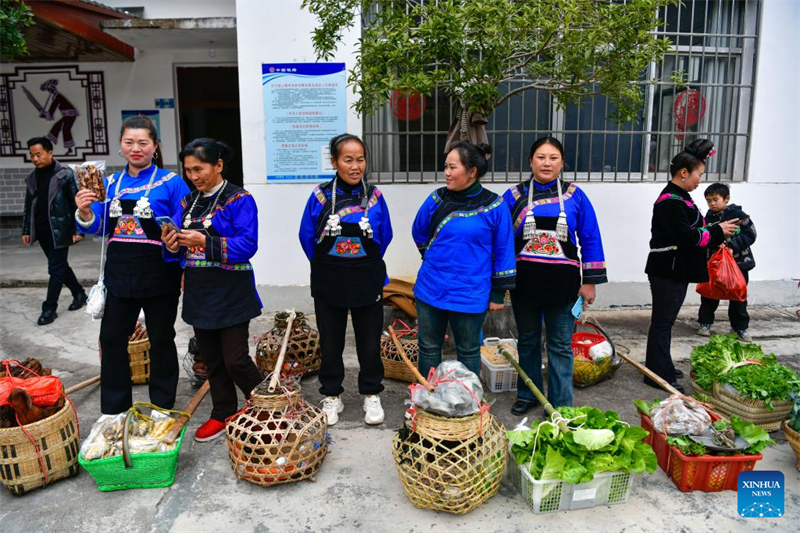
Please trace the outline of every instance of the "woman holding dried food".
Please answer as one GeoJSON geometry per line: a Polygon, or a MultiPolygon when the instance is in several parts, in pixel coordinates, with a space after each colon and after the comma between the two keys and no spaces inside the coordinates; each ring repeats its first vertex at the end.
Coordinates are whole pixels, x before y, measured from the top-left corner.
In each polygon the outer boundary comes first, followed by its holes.
{"type": "Polygon", "coordinates": [[[419,327],[419,370],[425,376],[441,362],[443,342],[448,323],[453,331],[457,357],[470,371],[480,375],[480,339],[486,312],[503,309],[506,290],[514,288],[515,270],[511,221],[500,196],[482,187],[480,179],[487,171],[491,149],[488,145],[457,142],[451,146],[446,158],[444,172],[446,186],[435,190],[420,207],[412,227],[412,233],[423,260],[414,289],[419,327]]]}
{"type": "Polygon", "coordinates": [[[256,288],[251,259],[258,249],[258,216],[256,203],[248,192],[223,178],[222,172],[232,153],[227,144],[207,138],[199,138],[187,144],[180,153],[179,157],[187,177],[197,188],[181,201],[183,209],[178,228],[162,226],[162,237],[169,251],[183,253],[185,271],[182,319],[193,327],[202,359],[206,363],[213,405],[210,418],[196,431],[195,440],[202,442],[224,435],[225,419],[238,411],[237,385],[247,397],[261,380],[257,367],[249,356],[249,321],[260,315],[262,306],[256,288]]]}
{"type": "MultiPolygon", "coordinates": [[[[519,335],[518,346],[520,364],[541,391],[543,385],[542,366],[542,325],[543,321],[547,339],[548,375],[547,398],[554,407],[571,406],[573,398],[573,354],[571,346],[574,319],[571,310],[581,296],[585,305],[593,304],[596,294],[595,285],[607,282],[602,240],[595,212],[586,194],[574,183],[564,183],[559,179],[564,163],[563,145],[554,137],[542,137],[532,144],[529,156],[531,178],[508,189],[504,195],[514,224],[517,273],[517,287],[511,294],[513,309],[519,335]]],[[[512,407],[512,413],[519,416],[533,408],[538,402],[525,384],[519,378],[516,401],[512,407]]]]}
{"type": "MultiPolygon", "coordinates": [[[[676,369],[671,358],[671,331],[685,298],[689,283],[708,282],[707,251],[719,245],[736,230],[738,219],[727,221],[711,226],[705,226],[703,215],[689,194],[698,187],[706,168],[705,161],[713,153],[713,144],[708,139],[699,139],[693,142],[673,158],[670,167],[672,178],[658,197],[653,208],[650,249],[645,271],[648,275],[653,302],[646,354],[646,366],[682,393],[684,388],[677,381],[684,374],[676,369]]],[[[644,382],[658,389],[658,384],[645,377],[644,382]]]]}
{"type": "Polygon", "coordinates": [[[388,207],[380,191],[373,185],[368,184],[365,177],[367,165],[366,146],[358,136],[343,134],[330,140],[331,164],[337,173],[331,181],[315,188],[308,201],[302,219],[299,235],[300,242],[311,264],[311,292],[313,296],[321,346],[320,393],[326,396],[322,403],[329,425],[335,424],[344,407],[340,398],[344,376],[343,355],[348,309],[352,318],[359,364],[358,388],[364,399],[365,423],[372,425],[383,423],[384,415],[379,396],[383,389],[383,366],[380,356],[380,339],[383,322],[382,291],[388,280],[383,256],[393,236],[388,207]]]}
{"type": "Polygon", "coordinates": [[[161,230],[156,220],[159,216],[179,217],[182,211],[180,201],[190,191],[179,175],[157,167],[153,164],[158,147],[156,127],[148,117],[134,115],[123,123],[120,136],[120,154],[128,162],[123,170],[105,180],[106,202],[98,202],[92,189],[81,189],[76,196],[76,220],[84,233],[109,235],[104,271],[104,281],[108,293],[100,329],[101,361],[101,409],[103,414],[115,414],[126,411],[132,404],[131,379],[127,348],[129,335],[133,332],[140,310],[144,310],[151,347],[150,352],[151,370],[149,384],[150,401],[159,407],[171,409],[174,405],[179,372],[174,328],[180,291],[181,270],[177,255],[167,252],[161,240],[161,230]]]}

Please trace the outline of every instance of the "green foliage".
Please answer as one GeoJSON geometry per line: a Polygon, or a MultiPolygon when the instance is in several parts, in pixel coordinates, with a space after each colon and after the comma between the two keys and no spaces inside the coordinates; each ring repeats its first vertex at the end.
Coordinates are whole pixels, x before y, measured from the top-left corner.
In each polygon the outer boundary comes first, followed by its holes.
{"type": "Polygon", "coordinates": [[[797,392],[790,393],[790,398],[793,402],[793,406],[789,418],[788,423],[791,428],[795,431],[800,432],[800,394],[797,392]]]}
{"type": "Polygon", "coordinates": [[[591,407],[563,407],[558,410],[564,418],[570,420],[570,431],[563,433],[554,424],[547,422],[537,422],[531,430],[508,432],[516,465],[527,464],[534,479],[560,479],[573,484],[584,483],[592,480],[596,473],[617,471],[637,473],[654,472],[657,466],[656,457],[651,447],[642,441],[649,433],[638,426],[629,426],[619,420],[619,415],[612,411],[604,411],[591,407]]]}
{"type": "Polygon", "coordinates": [[[714,382],[731,385],[741,396],[763,401],[771,408],[773,400],[787,400],[791,391],[800,391],[800,377],[790,369],[778,363],[774,354],[766,356],[759,345],[737,342],[735,333],[727,336],[719,335],[712,336],[707,344],[694,348],[691,355],[692,370],[696,382],[703,390],[710,390],[714,382]],[[733,367],[737,364],[749,360],[762,363],[733,367]]]}
{"type": "Polygon", "coordinates": [[[634,400],[634,405],[638,408],[640,412],[649,417],[651,416],[650,413],[651,409],[652,409],[660,404],[662,400],[656,398],[652,401],[648,402],[644,400],[634,400]]]}
{"type": "Polygon", "coordinates": [[[12,61],[15,57],[28,54],[27,48],[23,34],[24,28],[34,25],[34,18],[29,6],[18,0],[0,0],[0,58],[4,61],[12,61]]]}
{"type": "Polygon", "coordinates": [[[749,447],[743,451],[722,452],[707,449],[704,445],[696,442],[687,436],[666,436],[667,443],[676,447],[687,457],[707,455],[721,456],[742,455],[754,455],[759,453],[765,448],[775,443],[764,429],[744,421],[738,417],[732,416],[730,422],[718,421],[714,423],[714,428],[718,431],[723,431],[732,425],[735,434],[747,440],[749,447]]]}
{"type": "Polygon", "coordinates": [[[354,108],[361,113],[370,113],[386,103],[390,91],[399,90],[407,93],[430,94],[437,86],[461,101],[468,110],[488,115],[508,98],[527,90],[548,90],[559,106],[579,104],[582,98],[596,94],[607,95],[615,111],[612,116],[621,122],[635,119],[643,104],[642,77],[650,62],[658,60],[671,43],[652,34],[661,22],[656,14],[666,5],[676,4],[678,0],[629,0],[625,3],[603,0],[441,0],[437,2],[413,0],[303,0],[303,8],[317,16],[320,25],[314,30],[313,41],[318,59],[330,59],[346,32],[352,29],[361,14],[363,23],[357,46],[356,62],[348,78],[359,96],[354,108]],[[510,81],[521,82],[505,95],[500,93],[499,84],[510,81]]]}

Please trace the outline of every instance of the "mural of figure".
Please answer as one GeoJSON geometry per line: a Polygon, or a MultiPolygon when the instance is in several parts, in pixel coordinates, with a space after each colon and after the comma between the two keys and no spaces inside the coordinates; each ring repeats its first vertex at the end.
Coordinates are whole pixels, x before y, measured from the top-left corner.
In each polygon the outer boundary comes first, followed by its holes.
{"type": "Polygon", "coordinates": [[[58,90],[58,79],[51,79],[42,84],[40,90],[49,92],[48,103],[52,99],[48,109],[47,102],[44,107],[47,109],[39,115],[49,121],[54,120],[54,114],[59,109],[61,113],[61,117],[52,127],[46,137],[54,144],[58,144],[58,139],[60,132],[63,136],[63,145],[67,150],[66,155],[70,155],[74,153],[75,142],[72,133],[72,127],[79,115],[78,111],[72,103],[62,94],[58,90]]]}

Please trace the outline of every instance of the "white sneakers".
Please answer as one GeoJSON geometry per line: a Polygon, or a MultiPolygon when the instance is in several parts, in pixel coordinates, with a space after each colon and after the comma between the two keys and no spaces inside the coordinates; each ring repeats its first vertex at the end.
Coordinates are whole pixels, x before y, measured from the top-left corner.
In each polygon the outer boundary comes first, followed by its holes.
{"type": "Polygon", "coordinates": [[[382,408],[379,396],[375,395],[368,395],[364,397],[363,410],[365,414],[364,420],[367,425],[376,425],[381,424],[384,420],[384,411],[382,408]]]}
{"type": "Polygon", "coordinates": [[[343,403],[338,396],[328,396],[322,400],[322,409],[326,416],[328,426],[335,425],[338,421],[339,417],[338,415],[343,411],[344,407],[343,403]]]}
{"type": "MultiPolygon", "coordinates": [[[[364,397],[363,410],[365,413],[364,422],[369,425],[377,425],[383,423],[384,419],[384,411],[381,405],[380,398],[376,395],[369,395],[364,397]]],[[[338,396],[334,397],[330,396],[322,399],[322,409],[327,418],[328,427],[334,425],[338,422],[340,413],[345,409],[342,401],[338,396]]]]}

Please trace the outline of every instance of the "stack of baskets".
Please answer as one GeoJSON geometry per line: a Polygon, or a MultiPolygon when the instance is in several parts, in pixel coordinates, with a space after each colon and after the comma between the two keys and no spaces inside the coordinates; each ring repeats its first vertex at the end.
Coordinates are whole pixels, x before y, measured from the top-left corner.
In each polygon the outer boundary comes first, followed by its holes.
{"type": "Polygon", "coordinates": [[[393,454],[404,491],[413,505],[419,508],[445,511],[456,514],[463,514],[473,510],[498,492],[506,465],[508,442],[505,429],[490,413],[484,411],[464,417],[444,417],[418,409],[415,418],[407,421],[393,440],[393,454]]]}
{"type": "MultiPolygon", "coordinates": [[[[319,337],[319,332],[310,327],[304,314],[297,312],[293,323],[284,361],[284,368],[280,370],[282,374],[302,376],[319,371],[321,364],[321,359],[319,337]]],[[[264,334],[258,341],[256,351],[256,363],[263,375],[267,375],[273,371],[278,358],[288,322],[289,312],[280,312],[275,314],[275,324],[273,329],[264,334]]]]}
{"type": "Polygon", "coordinates": [[[722,384],[714,381],[711,391],[706,391],[699,387],[692,376],[691,381],[695,393],[701,393],[709,397],[708,403],[714,406],[719,413],[729,417],[735,415],[746,421],[762,428],[769,432],[779,431],[792,409],[792,402],[788,400],[772,400],[772,410],[767,406],[766,402],[743,397],[729,390],[722,384]]]}
{"type": "Polygon", "coordinates": [[[580,388],[589,386],[611,378],[623,361],[617,355],[615,345],[598,324],[582,321],[576,321],[573,328],[572,349],[574,357],[573,384],[580,388]],[[592,347],[599,345],[606,341],[611,347],[611,356],[595,360],[589,355],[592,347]]]}
{"type": "Polygon", "coordinates": [[[135,329],[129,337],[128,348],[129,359],[131,375],[131,380],[133,384],[145,384],[149,382],[150,372],[150,349],[151,347],[148,334],[145,327],[138,322],[135,329]]]}
{"type": "Polygon", "coordinates": [[[226,423],[227,442],[232,469],[237,477],[260,486],[269,486],[305,480],[313,477],[322,463],[328,451],[327,419],[321,410],[305,402],[301,397],[299,386],[284,384],[277,389],[277,394],[269,394],[266,381],[253,390],[249,405],[226,423]]]}
{"type": "MultiPolygon", "coordinates": [[[[385,331],[382,335],[380,345],[380,353],[384,368],[384,376],[389,378],[407,382],[414,382],[415,378],[413,374],[403,361],[399,352],[390,334],[385,331]]],[[[392,326],[399,341],[407,356],[413,365],[417,365],[419,356],[419,348],[417,336],[417,329],[409,327],[405,322],[397,319],[392,326]],[[398,325],[403,327],[398,329],[398,325]]]]}
{"type": "Polygon", "coordinates": [[[77,416],[71,402],[65,402],[64,407],[52,416],[26,426],[0,429],[0,482],[14,495],[19,496],[57,481],[77,474],[78,470],[79,437],[77,416]]]}

